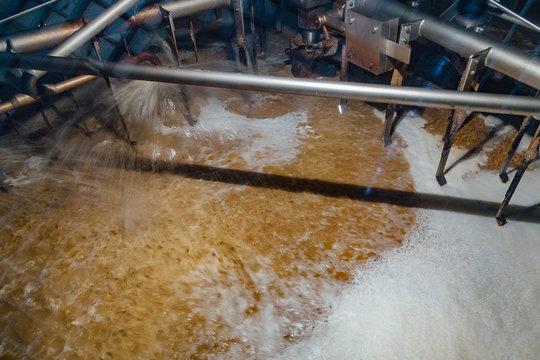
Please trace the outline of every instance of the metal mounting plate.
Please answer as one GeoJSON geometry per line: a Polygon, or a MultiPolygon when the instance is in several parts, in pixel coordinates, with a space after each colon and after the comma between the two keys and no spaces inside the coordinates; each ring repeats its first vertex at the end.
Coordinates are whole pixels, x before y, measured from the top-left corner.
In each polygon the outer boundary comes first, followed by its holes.
{"type": "Polygon", "coordinates": [[[349,8],[346,15],[346,37],[348,53],[347,55],[348,61],[369,71],[377,75],[389,71],[393,70],[393,60],[386,54],[388,50],[388,40],[395,41],[397,37],[398,23],[398,18],[383,20],[378,20],[367,17],[349,8]]]}

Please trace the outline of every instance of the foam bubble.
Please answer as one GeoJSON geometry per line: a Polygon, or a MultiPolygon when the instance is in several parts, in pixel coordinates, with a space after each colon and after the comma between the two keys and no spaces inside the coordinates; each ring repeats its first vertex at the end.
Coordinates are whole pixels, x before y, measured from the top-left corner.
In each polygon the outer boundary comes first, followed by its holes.
{"type": "MultiPolygon", "coordinates": [[[[536,305],[540,293],[540,257],[537,236],[515,238],[516,228],[499,229],[477,217],[442,213],[423,212],[423,219],[418,227],[409,234],[409,239],[402,248],[390,251],[358,272],[355,285],[333,304],[334,311],[326,321],[320,323],[309,339],[288,349],[283,358],[340,359],[449,358],[535,358],[540,352],[540,308],[536,305]],[[465,229],[473,224],[477,230],[469,234],[465,229]]],[[[534,226],[537,234],[540,226],[534,226]]]]}

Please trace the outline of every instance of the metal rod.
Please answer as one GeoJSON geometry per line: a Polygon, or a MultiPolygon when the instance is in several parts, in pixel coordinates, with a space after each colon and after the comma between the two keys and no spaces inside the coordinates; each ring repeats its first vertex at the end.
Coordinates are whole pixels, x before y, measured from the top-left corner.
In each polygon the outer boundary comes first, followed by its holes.
{"type": "Polygon", "coordinates": [[[459,54],[464,57],[468,57],[486,49],[492,48],[486,59],[486,66],[537,89],[540,89],[540,59],[529,56],[516,49],[511,48],[494,41],[444,22],[439,19],[421,12],[416,9],[392,0],[379,1],[373,0],[365,0],[356,2],[356,9],[370,16],[395,17],[404,22],[412,22],[422,19],[419,29],[419,35],[459,54]]]}
{"type": "Polygon", "coordinates": [[[176,17],[192,15],[200,12],[221,7],[230,6],[230,0],[181,0],[183,1],[168,2],[162,3],[161,6],[170,13],[171,17],[176,18],[176,17]]]}
{"type": "Polygon", "coordinates": [[[59,0],[51,0],[47,2],[28,9],[11,16],[8,17],[4,19],[0,20],[0,24],[7,22],[27,14],[58,1],[59,0]]]}
{"type": "Polygon", "coordinates": [[[496,214],[496,219],[499,226],[503,226],[506,222],[506,217],[505,215],[506,209],[526,170],[531,163],[538,159],[539,155],[540,141],[540,126],[536,131],[536,132],[527,150],[525,151],[524,158],[519,166],[500,206],[496,214]]]}
{"type": "Polygon", "coordinates": [[[492,0],[488,0],[488,5],[498,9],[502,11],[511,18],[515,19],[517,24],[518,24],[533,30],[537,32],[540,32],[540,27],[522,16],[516,13],[511,10],[500,4],[496,1],[492,0]]]}
{"type": "MultiPolygon", "coordinates": [[[[17,94],[9,101],[0,104],[0,115],[12,111],[16,110],[39,101],[43,101],[48,97],[68,91],[96,79],[99,76],[93,75],[80,75],[61,82],[56,84],[44,84],[45,94],[37,98],[31,96],[26,94],[17,94]]],[[[160,65],[160,61],[158,57],[151,53],[144,52],[132,57],[124,59],[121,62],[130,63],[138,63],[148,61],[155,65],[160,65]]]]}
{"type": "MultiPolygon", "coordinates": [[[[124,30],[129,26],[139,27],[145,25],[156,24],[162,21],[162,14],[159,6],[171,13],[171,17],[175,18],[192,15],[199,12],[230,5],[230,0],[183,0],[178,2],[151,5],[141,10],[128,19],[128,26],[113,27],[112,32],[120,32],[124,30]]],[[[17,53],[25,53],[45,49],[60,43],[84,26],[85,21],[81,19],[57,26],[49,27],[39,30],[4,37],[0,38],[0,52],[7,50],[6,40],[10,39],[17,53]]]]}
{"type": "Polygon", "coordinates": [[[182,69],[118,63],[101,63],[96,61],[46,56],[0,53],[0,60],[5,66],[15,68],[36,69],[64,73],[94,75],[169,83],[283,93],[334,98],[346,98],[371,102],[451,109],[461,108],[473,111],[522,115],[540,116],[540,99],[533,97],[480,93],[466,93],[449,90],[438,90],[409,87],[394,87],[386,85],[367,84],[270,76],[182,69]]]}
{"type": "MultiPolygon", "coordinates": [[[[118,0],[115,4],[108,8],[105,12],[77,31],[59,46],[49,53],[52,56],[68,56],[92,38],[138,2],[140,0],[118,0]]],[[[27,73],[24,85],[30,93],[37,94],[36,87],[37,81],[46,73],[42,71],[30,70],[27,73]]]]}
{"type": "Polygon", "coordinates": [[[504,184],[509,180],[507,169],[511,162],[520,144],[522,139],[529,127],[532,117],[528,116],[524,118],[524,119],[518,131],[508,152],[507,157],[499,173],[499,177],[504,184]]]}
{"type": "Polygon", "coordinates": [[[100,16],[93,20],[69,38],[57,48],[50,52],[50,56],[67,56],[79,48],[81,45],[90,40],[106,27],[137,3],[140,0],[120,0],[109,8],[100,16]]]}
{"type": "Polygon", "coordinates": [[[71,21],[58,26],[52,26],[36,31],[26,32],[6,37],[0,38],[0,51],[7,51],[7,40],[10,40],[16,52],[21,53],[31,52],[54,46],[68,37],[85,25],[85,21],[81,19],[77,20],[71,21]]]}

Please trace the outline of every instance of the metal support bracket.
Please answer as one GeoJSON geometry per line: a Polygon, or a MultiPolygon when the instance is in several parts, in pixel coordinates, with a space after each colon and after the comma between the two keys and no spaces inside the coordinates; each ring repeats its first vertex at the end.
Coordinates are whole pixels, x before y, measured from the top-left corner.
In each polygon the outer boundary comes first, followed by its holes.
{"type": "MultiPolygon", "coordinates": [[[[410,60],[410,42],[418,38],[418,30],[420,21],[404,24],[400,26],[399,41],[398,46],[408,48],[408,54],[406,60],[397,63],[394,68],[391,80],[391,86],[401,86],[403,82],[403,78],[410,60]]],[[[392,144],[391,135],[396,109],[396,104],[388,104],[386,110],[383,128],[382,142],[385,147],[392,144]]]]}
{"type": "Polygon", "coordinates": [[[505,211],[517,187],[529,165],[533,162],[539,158],[540,144],[540,126],[539,126],[528,148],[525,152],[523,161],[517,169],[516,173],[505,195],[504,199],[499,208],[496,214],[496,219],[499,226],[505,225],[506,221],[505,211]]]}
{"type": "Polygon", "coordinates": [[[238,52],[239,56],[239,60],[242,66],[247,70],[249,69],[249,54],[247,49],[245,28],[244,23],[244,17],[243,0],[232,0],[234,17],[237,36],[238,52]]]}
{"type": "Polygon", "coordinates": [[[507,183],[509,179],[507,169],[510,164],[514,154],[515,154],[524,135],[529,128],[531,121],[532,117],[527,115],[524,119],[518,131],[508,152],[507,157],[499,173],[499,177],[503,183],[507,183]]]}
{"type": "MultiPolygon", "coordinates": [[[[346,39],[343,39],[342,46],[341,62],[340,75],[340,81],[348,81],[348,64],[349,56],[347,47],[347,43],[346,39]]],[[[342,115],[348,112],[348,99],[339,99],[338,110],[341,115],[342,115]]],[[[347,0],[346,3],[346,8],[344,9],[345,13],[343,15],[344,18],[347,18],[347,11],[355,6],[355,0],[347,0]]]]}
{"type": "MultiPolygon", "coordinates": [[[[118,115],[125,135],[125,141],[130,145],[135,145],[135,141],[132,140],[127,124],[127,123],[118,106],[117,101],[115,101],[114,105],[115,111],[118,115]]],[[[102,55],[101,57],[100,50],[99,42],[97,39],[93,39],[92,44],[98,58],[100,62],[103,62],[102,55]]],[[[116,97],[110,79],[106,76],[102,76],[113,98],[116,99],[116,97]]],[[[77,107],[79,108],[78,102],[77,102],[73,91],[71,91],[73,98],[77,107]]],[[[83,125],[87,130],[86,124],[83,125]]],[[[89,130],[87,134],[90,134],[89,130]]]]}
{"type": "Polygon", "coordinates": [[[255,73],[258,73],[257,55],[256,46],[257,48],[255,25],[255,6],[256,0],[252,0],[251,2],[250,11],[250,24],[251,40],[252,52],[251,50],[252,57],[252,61],[253,69],[255,73]]]}
{"type": "MultiPolygon", "coordinates": [[[[518,131],[508,152],[506,160],[501,169],[499,173],[499,177],[504,184],[509,180],[507,172],[507,169],[514,155],[517,150],[522,139],[524,135],[528,130],[531,124],[532,116],[526,116],[523,121],[518,131]]],[[[536,97],[540,97],[540,91],[537,91],[536,97]]]]}
{"type": "MultiPolygon", "coordinates": [[[[436,174],[436,178],[440,186],[447,184],[444,174],[444,171],[454,139],[458,131],[462,126],[467,118],[467,113],[465,109],[452,110],[450,118],[444,137],[444,144],[440,160],[436,174]]],[[[462,74],[462,75],[457,91],[467,91],[472,87],[478,78],[478,74],[485,66],[485,60],[491,49],[491,47],[469,57],[465,69],[462,74]]]]}
{"type": "Polygon", "coordinates": [[[175,29],[174,20],[170,15],[169,11],[165,10],[164,8],[160,6],[159,8],[161,12],[164,25],[168,32],[169,38],[169,40],[175,52],[175,54],[177,61],[178,67],[180,67],[181,66],[180,57],[177,41],[175,33],[175,29]]]}
{"type": "MultiPolygon", "coordinates": [[[[340,77],[340,81],[342,81],[346,82],[348,79],[348,58],[347,45],[345,40],[343,40],[342,47],[341,62],[340,77]]],[[[348,112],[348,100],[343,98],[339,100],[338,109],[339,113],[342,115],[348,112]]]]}
{"type": "Polygon", "coordinates": [[[197,45],[195,32],[192,19],[190,15],[189,19],[190,27],[190,36],[192,43],[194,47],[194,51],[195,57],[197,63],[199,62],[199,58],[197,45]]]}

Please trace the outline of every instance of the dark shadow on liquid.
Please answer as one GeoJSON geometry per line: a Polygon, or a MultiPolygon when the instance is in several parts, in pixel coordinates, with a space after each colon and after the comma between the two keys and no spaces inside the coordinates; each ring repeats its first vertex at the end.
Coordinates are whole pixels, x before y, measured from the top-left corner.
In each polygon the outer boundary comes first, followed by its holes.
{"type": "MultiPolygon", "coordinates": [[[[277,189],[296,193],[307,192],[335,198],[347,198],[359,201],[396,205],[405,207],[447,211],[474,215],[494,217],[500,205],[499,203],[487,201],[431,194],[339,183],[330,181],[292,177],[287,176],[193,164],[164,162],[156,162],[138,157],[134,163],[137,170],[175,174],[183,177],[208,181],[262,188],[277,189]]],[[[509,206],[506,215],[509,220],[536,223],[540,223],[540,203],[529,207],[513,205],[509,206]]]]}

